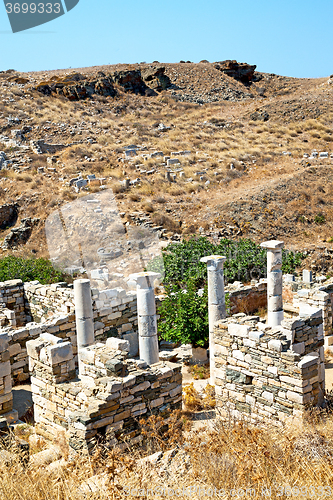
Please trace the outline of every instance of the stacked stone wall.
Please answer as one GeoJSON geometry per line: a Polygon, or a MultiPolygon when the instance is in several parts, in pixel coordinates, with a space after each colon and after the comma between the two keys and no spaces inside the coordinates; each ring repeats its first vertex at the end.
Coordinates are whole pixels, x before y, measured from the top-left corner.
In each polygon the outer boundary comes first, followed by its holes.
{"type": "MultiPolygon", "coordinates": [[[[115,336],[127,339],[133,342],[133,355],[136,354],[135,349],[135,344],[137,344],[136,335],[134,331],[137,330],[137,307],[136,292],[128,291],[120,288],[102,290],[92,289],[93,310],[95,329],[95,335],[97,339],[105,339],[110,336],[115,336]]],[[[67,288],[64,283],[49,285],[42,285],[38,282],[24,283],[25,296],[26,298],[26,309],[30,311],[30,316],[27,320],[40,321],[61,314],[75,314],[74,293],[73,288],[67,288]]]]}
{"type": "Polygon", "coordinates": [[[225,291],[229,294],[229,313],[232,315],[242,312],[248,314],[252,314],[262,308],[267,308],[267,284],[266,280],[260,280],[260,282],[256,282],[250,285],[246,286],[238,282],[225,287],[225,291]]]}
{"type": "Polygon", "coordinates": [[[215,352],[215,377],[217,405],[221,407],[223,413],[253,421],[272,420],[282,424],[291,419],[301,419],[308,407],[312,405],[321,405],[325,390],[324,341],[321,310],[312,310],[311,315],[307,317],[283,320],[281,326],[272,328],[260,322],[258,317],[250,317],[240,314],[217,323],[214,334],[215,352]]]}
{"type": "Polygon", "coordinates": [[[9,280],[11,281],[0,282],[0,311],[6,309],[6,311],[3,311],[3,315],[8,319],[8,324],[13,327],[17,326],[18,327],[24,325],[26,322],[26,317],[24,295],[24,289],[23,284],[21,280],[9,280]],[[12,310],[12,314],[8,313],[12,310]]]}
{"type": "Polygon", "coordinates": [[[110,447],[139,443],[142,439],[137,419],[146,418],[154,414],[167,417],[168,411],[180,408],[182,399],[182,385],[181,366],[169,363],[160,363],[150,366],[139,360],[127,359],[127,353],[99,343],[83,349],[80,353],[80,367],[82,361],[82,380],[75,379],[73,368],[73,353],[68,342],[61,343],[56,336],[43,336],[27,343],[30,362],[31,379],[36,423],[38,431],[51,438],[55,439],[61,430],[66,432],[70,446],[76,449],[92,449],[102,436],[106,445],[110,447]]]}
{"type": "Polygon", "coordinates": [[[294,293],[293,304],[296,310],[300,311],[305,303],[311,307],[316,307],[322,309],[323,324],[323,328],[325,339],[325,347],[328,347],[333,344],[332,317],[333,289],[333,284],[326,285],[310,288],[301,288],[294,293]]]}
{"type": "Polygon", "coordinates": [[[56,317],[44,323],[37,324],[31,323],[21,328],[14,329],[8,328],[2,329],[8,338],[8,346],[11,375],[14,383],[19,383],[29,379],[29,375],[28,358],[26,345],[27,341],[34,339],[45,333],[53,334],[60,339],[65,339],[71,342],[73,346],[73,350],[75,355],[77,354],[76,339],[76,328],[74,315],[56,317]]]}
{"type": "Polygon", "coordinates": [[[1,333],[0,336],[0,417],[5,418],[9,420],[17,420],[17,413],[13,411],[13,397],[12,390],[11,371],[9,359],[9,350],[8,337],[5,333],[1,333]]]}

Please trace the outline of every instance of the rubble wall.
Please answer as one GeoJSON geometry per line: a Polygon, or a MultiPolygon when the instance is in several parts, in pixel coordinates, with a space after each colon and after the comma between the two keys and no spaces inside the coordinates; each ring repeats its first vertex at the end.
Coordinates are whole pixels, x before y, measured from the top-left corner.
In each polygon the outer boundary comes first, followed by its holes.
{"type": "Polygon", "coordinates": [[[240,314],[217,323],[214,333],[216,398],[217,404],[224,414],[253,421],[272,420],[282,424],[291,419],[301,419],[309,405],[320,405],[323,400],[325,388],[324,341],[321,310],[315,310],[307,317],[284,320],[280,327],[271,328],[260,322],[258,317],[250,317],[240,314]]]}
{"type": "Polygon", "coordinates": [[[8,337],[8,345],[10,366],[12,379],[14,384],[29,380],[29,375],[28,358],[26,345],[27,341],[37,338],[43,333],[54,334],[60,339],[69,340],[73,345],[74,356],[77,353],[75,315],[69,315],[67,316],[56,317],[47,322],[39,324],[31,323],[23,327],[15,329],[11,328],[6,328],[2,330],[8,337]]]}
{"type": "Polygon", "coordinates": [[[80,361],[82,380],[75,379],[73,352],[70,342],[58,343],[59,339],[54,336],[41,335],[38,339],[27,342],[35,416],[37,431],[52,439],[56,438],[60,431],[65,431],[71,448],[92,450],[98,440],[103,439],[105,445],[109,447],[140,443],[142,439],[138,420],[153,415],[159,415],[167,417],[170,411],[181,407],[182,397],[182,383],[181,366],[169,363],[160,363],[150,366],[139,360],[127,359],[127,353],[111,348],[104,344],[99,343],[83,349],[80,353],[80,361]]]}
{"type": "Polygon", "coordinates": [[[8,341],[8,337],[6,333],[1,333],[0,336],[0,417],[6,417],[10,415],[13,409],[13,397],[12,390],[11,371],[9,359],[8,341]]]}
{"type": "MultiPolygon", "coordinates": [[[[23,284],[21,280],[15,280],[0,283],[0,325],[3,331],[8,334],[11,370],[14,383],[22,382],[29,378],[28,361],[26,346],[26,341],[37,338],[41,333],[51,333],[62,339],[67,339],[72,343],[74,356],[77,354],[74,295],[73,289],[69,288],[63,284],[42,285],[38,282],[28,282],[23,284]]],[[[117,288],[103,291],[92,290],[95,336],[97,341],[105,340],[109,337],[123,338],[131,342],[131,355],[135,356],[138,352],[137,317],[137,310],[136,293],[117,288]]]]}

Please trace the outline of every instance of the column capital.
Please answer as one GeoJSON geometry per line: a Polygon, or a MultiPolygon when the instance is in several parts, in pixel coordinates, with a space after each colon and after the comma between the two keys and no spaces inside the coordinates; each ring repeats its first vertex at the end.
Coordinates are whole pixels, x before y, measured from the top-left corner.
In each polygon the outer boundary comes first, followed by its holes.
{"type": "Polygon", "coordinates": [[[154,281],[162,276],[161,275],[160,273],[152,272],[140,272],[142,273],[137,273],[129,275],[129,279],[135,281],[137,285],[141,288],[150,288],[154,286],[154,281]]]}
{"type": "Polygon", "coordinates": [[[225,256],[215,255],[211,255],[209,256],[201,257],[200,262],[207,263],[208,268],[209,267],[212,266],[216,268],[223,267],[223,263],[227,260],[225,256]]]}
{"type": "Polygon", "coordinates": [[[275,240],[271,240],[263,242],[259,245],[263,248],[265,248],[268,250],[276,251],[280,251],[284,246],[284,242],[283,241],[275,240]]]}

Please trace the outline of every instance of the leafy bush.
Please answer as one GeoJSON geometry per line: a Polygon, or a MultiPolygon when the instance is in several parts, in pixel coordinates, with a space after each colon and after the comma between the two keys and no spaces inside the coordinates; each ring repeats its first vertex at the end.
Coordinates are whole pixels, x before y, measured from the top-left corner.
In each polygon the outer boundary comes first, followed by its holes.
{"type": "MultiPolygon", "coordinates": [[[[196,346],[206,347],[209,338],[208,319],[207,276],[207,264],[199,262],[201,257],[209,255],[225,255],[227,259],[224,265],[224,276],[226,282],[232,282],[236,280],[245,282],[266,276],[267,263],[266,250],[250,240],[246,239],[238,241],[223,239],[216,246],[204,237],[196,239],[193,238],[180,244],[170,244],[163,253],[163,258],[157,257],[147,266],[149,270],[161,273],[165,272],[164,284],[167,294],[158,311],[161,317],[159,324],[159,331],[160,337],[166,340],[177,341],[183,344],[190,343],[196,346]],[[197,293],[198,287],[204,287],[204,294],[200,297],[197,293]]],[[[284,273],[292,273],[305,257],[300,253],[283,251],[283,262],[282,269],[284,273]]],[[[228,308],[228,296],[226,296],[226,305],[228,308]]]]}
{"type": "MultiPolygon", "coordinates": [[[[184,285],[189,279],[194,280],[197,286],[202,286],[206,283],[207,268],[206,264],[200,262],[201,257],[209,255],[224,255],[227,259],[224,265],[224,275],[226,283],[236,281],[248,282],[252,279],[258,279],[266,276],[266,250],[262,248],[254,242],[248,239],[243,239],[235,241],[224,238],[216,245],[212,243],[205,237],[200,237],[197,239],[193,238],[178,244],[170,244],[164,250],[163,255],[165,274],[164,284],[176,284],[180,286],[184,285]]],[[[296,267],[300,265],[304,257],[302,253],[283,250],[283,262],[282,269],[284,273],[289,273],[294,272],[296,267]]],[[[156,271],[161,267],[161,262],[157,262],[150,264],[156,271]]]]}
{"type": "Polygon", "coordinates": [[[66,280],[66,275],[55,269],[50,261],[42,258],[36,259],[27,259],[11,256],[7,256],[0,260],[0,281],[3,281],[16,279],[20,279],[24,282],[38,280],[41,284],[55,283],[66,280]]]}
{"type": "Polygon", "coordinates": [[[166,286],[167,295],[159,307],[158,312],[161,316],[158,327],[160,337],[166,340],[180,342],[184,344],[190,343],[195,346],[205,347],[208,346],[209,333],[208,320],[208,298],[207,287],[205,287],[204,292],[201,296],[197,294],[197,290],[193,280],[188,280],[185,291],[178,286],[166,286]]]}

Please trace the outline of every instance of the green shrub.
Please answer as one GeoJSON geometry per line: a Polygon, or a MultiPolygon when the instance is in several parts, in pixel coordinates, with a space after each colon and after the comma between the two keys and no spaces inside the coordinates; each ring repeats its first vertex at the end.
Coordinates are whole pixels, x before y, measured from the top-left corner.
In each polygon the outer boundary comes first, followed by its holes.
{"type": "Polygon", "coordinates": [[[67,276],[55,269],[50,261],[42,258],[36,259],[25,259],[12,256],[8,256],[0,259],[0,282],[15,279],[20,279],[24,282],[38,280],[41,284],[55,283],[66,280],[67,276]]]}
{"type": "Polygon", "coordinates": [[[167,297],[162,302],[158,310],[160,317],[158,328],[160,337],[165,340],[179,342],[182,344],[186,344],[190,343],[195,346],[205,347],[208,346],[209,335],[208,318],[208,298],[207,287],[204,288],[204,292],[201,297],[197,294],[197,290],[193,280],[189,280],[186,285],[186,290],[181,289],[179,286],[166,286],[167,297]]]}
{"type": "MultiPolygon", "coordinates": [[[[198,287],[202,286],[206,283],[207,269],[206,264],[200,262],[200,257],[211,255],[224,255],[227,259],[224,265],[224,277],[226,283],[236,281],[248,282],[252,279],[257,279],[265,277],[267,264],[266,250],[262,248],[254,242],[248,239],[243,239],[235,241],[224,238],[216,245],[212,243],[204,237],[190,239],[179,244],[171,244],[166,247],[163,252],[165,275],[164,283],[182,286],[190,279],[194,281],[198,287]]],[[[303,258],[303,254],[283,250],[283,259],[282,270],[285,274],[294,272],[296,267],[300,265],[303,258]]],[[[161,260],[151,263],[152,270],[156,270],[161,269],[161,260]]]]}

